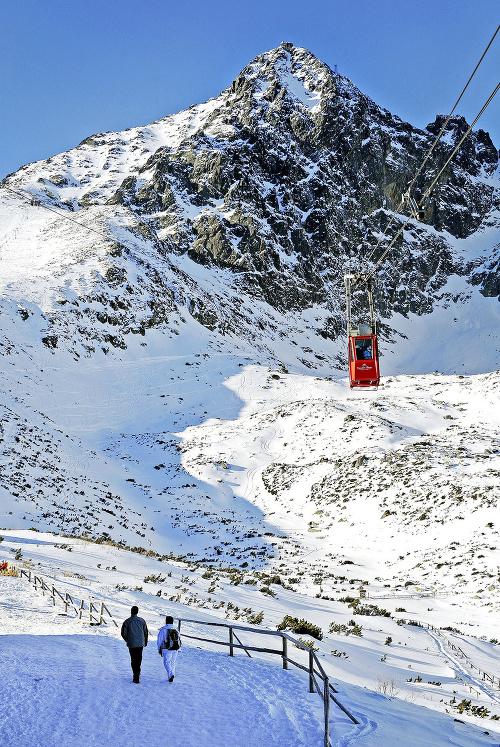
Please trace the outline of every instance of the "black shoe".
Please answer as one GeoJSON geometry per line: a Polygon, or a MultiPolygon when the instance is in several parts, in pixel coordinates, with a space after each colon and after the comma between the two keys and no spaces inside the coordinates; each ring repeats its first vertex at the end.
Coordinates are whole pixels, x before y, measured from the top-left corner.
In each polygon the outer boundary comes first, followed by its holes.
{"type": "Polygon", "coordinates": [[[174,675],[172,675],[169,679],[169,681],[170,683],[174,681],[174,675]]]}
{"type": "Polygon", "coordinates": [[[133,679],[133,683],[134,683],[138,684],[139,682],[139,678],[135,678],[133,679]]]}

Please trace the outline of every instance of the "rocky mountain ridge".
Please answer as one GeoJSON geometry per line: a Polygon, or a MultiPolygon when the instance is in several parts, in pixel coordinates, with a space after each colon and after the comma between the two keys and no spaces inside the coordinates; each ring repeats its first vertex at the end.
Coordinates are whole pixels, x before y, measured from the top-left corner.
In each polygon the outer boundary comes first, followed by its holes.
{"type": "MultiPolygon", "coordinates": [[[[343,276],[346,268],[362,268],[389,221],[395,219],[387,238],[381,240],[380,252],[405,219],[393,213],[443,121],[441,114],[426,130],[418,130],[379,107],[345,78],[333,72],[309,52],[286,43],[254,59],[219,97],[141,128],[89,137],[76,148],[44,162],[29,164],[1,183],[66,214],[64,219],[35,206],[21,209],[12,192],[7,198],[9,211],[18,208],[19,220],[0,243],[4,255],[19,248],[11,234],[25,230],[19,224],[38,223],[33,237],[42,255],[51,245],[55,265],[66,277],[51,304],[43,336],[49,345],[67,347],[79,355],[126,348],[128,335],[168,326],[168,319],[189,314],[212,331],[240,338],[268,357],[279,342],[292,336],[301,351],[288,353],[289,360],[310,367],[344,365],[343,276]],[[95,234],[67,221],[68,217],[93,229],[95,234]]],[[[500,202],[498,186],[498,153],[487,133],[479,130],[470,135],[437,186],[423,222],[411,221],[378,276],[376,298],[383,339],[397,340],[398,326],[393,315],[422,315],[452,303],[467,303],[471,289],[478,286],[484,295],[497,295],[500,202]],[[483,254],[462,250],[469,237],[489,233],[483,254]],[[449,277],[464,277],[463,292],[452,296],[444,290],[449,277]]],[[[467,126],[464,118],[453,117],[415,188],[422,190],[436,174],[467,126]]]]}
{"type": "MultiPolygon", "coordinates": [[[[308,52],[286,44],[255,59],[220,97],[142,128],[94,136],[71,151],[23,168],[3,181],[0,191],[0,348],[1,434],[0,489],[4,525],[47,529],[194,558],[207,563],[302,565],[313,575],[319,556],[338,579],[347,565],[360,565],[351,580],[379,579],[385,585],[416,579],[426,584],[439,569],[441,582],[484,593],[494,581],[499,455],[497,398],[498,368],[500,307],[496,299],[500,212],[498,208],[498,155],[484,132],[476,132],[436,190],[423,221],[410,220],[399,245],[377,275],[376,301],[381,337],[383,387],[377,392],[350,392],[345,380],[344,269],[361,267],[392,217],[394,231],[407,218],[393,212],[442,120],[419,131],[380,108],[308,52]],[[434,558],[452,539],[482,560],[463,578],[434,558]]],[[[431,161],[427,176],[437,173],[466,124],[456,116],[431,161]]]]}

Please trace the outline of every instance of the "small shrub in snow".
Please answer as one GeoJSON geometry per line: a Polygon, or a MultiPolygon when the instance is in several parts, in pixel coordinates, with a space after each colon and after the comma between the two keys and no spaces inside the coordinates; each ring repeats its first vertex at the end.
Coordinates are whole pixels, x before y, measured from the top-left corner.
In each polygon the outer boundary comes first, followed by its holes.
{"type": "MultiPolygon", "coordinates": [[[[491,712],[483,706],[471,706],[471,700],[464,699],[458,703],[454,697],[449,704],[454,708],[461,714],[473,715],[482,718],[487,718],[491,712]]],[[[491,718],[493,720],[500,720],[500,717],[496,715],[492,715],[491,718]]]]}
{"type": "Polygon", "coordinates": [[[277,626],[277,630],[281,631],[284,630],[289,630],[294,633],[302,633],[307,634],[318,640],[322,640],[323,636],[321,628],[303,619],[300,620],[296,618],[286,615],[283,619],[281,623],[277,626]]]}
{"type": "Polygon", "coordinates": [[[350,635],[354,635],[362,637],[362,626],[357,624],[352,620],[347,625],[343,624],[331,623],[329,627],[329,633],[342,633],[347,636],[350,635]]]}
{"type": "Polygon", "coordinates": [[[144,583],[149,583],[147,582],[156,583],[164,583],[166,579],[159,574],[155,575],[152,574],[144,578],[144,583]]]}
{"type": "Polygon", "coordinates": [[[376,688],[376,692],[383,694],[389,697],[395,697],[399,692],[399,688],[397,684],[394,679],[384,680],[379,679],[376,688]]]}
{"type": "Polygon", "coordinates": [[[348,659],[348,655],[344,652],[335,649],[331,651],[331,654],[337,657],[342,658],[348,659]]]}
{"type": "Polygon", "coordinates": [[[274,597],[276,596],[274,592],[267,586],[264,586],[260,588],[261,593],[274,597]]]}
{"type": "Polygon", "coordinates": [[[263,622],[264,614],[262,610],[261,612],[257,613],[249,613],[247,616],[247,620],[250,624],[259,625],[263,622]]]}
{"type": "MultiPolygon", "coordinates": [[[[315,647],[313,642],[305,639],[299,636],[298,641],[301,643],[306,646],[313,651],[319,651],[318,647],[315,647]]],[[[301,648],[295,644],[294,644],[297,648],[301,648]]]]}
{"type": "Polygon", "coordinates": [[[359,599],[355,599],[354,601],[349,603],[349,607],[353,608],[354,614],[358,615],[373,616],[378,616],[391,617],[391,613],[386,610],[381,608],[374,604],[366,604],[362,605],[359,599]]]}

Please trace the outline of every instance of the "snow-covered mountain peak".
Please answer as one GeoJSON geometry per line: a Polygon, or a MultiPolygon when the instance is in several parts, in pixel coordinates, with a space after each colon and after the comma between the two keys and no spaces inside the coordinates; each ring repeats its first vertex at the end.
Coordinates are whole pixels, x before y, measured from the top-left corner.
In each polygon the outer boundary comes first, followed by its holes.
{"type": "MultiPolygon", "coordinates": [[[[18,194],[5,193],[0,202],[3,289],[14,283],[18,297],[51,309],[46,337],[87,350],[89,336],[98,342],[96,349],[126,350],[132,329],[164,328],[168,317],[188,314],[212,333],[233,334],[260,355],[294,366],[334,368],[344,364],[343,275],[346,267],[361,266],[380,240],[380,252],[405,219],[394,212],[433,138],[441,118],[422,132],[382,109],[308,51],[287,42],[254,58],[219,96],[143,127],[92,136],[70,151],[20,169],[3,182],[18,194]],[[394,226],[385,239],[384,232],[392,219],[394,226]],[[26,204],[33,197],[42,207],[26,204]],[[77,319],[75,301],[81,306],[77,319]]],[[[421,328],[435,311],[449,309],[446,325],[461,315],[451,307],[477,300],[474,315],[482,304],[493,321],[497,314],[484,297],[497,295],[499,189],[495,171],[499,156],[485,132],[472,133],[435,189],[422,221],[412,220],[377,275],[376,299],[383,349],[408,334],[406,319],[417,320],[421,328]],[[481,232],[481,252],[472,249],[481,232]]],[[[455,117],[416,187],[423,189],[448,156],[466,121],[455,117]]],[[[434,365],[448,371],[461,370],[460,353],[442,358],[434,365]]],[[[477,360],[490,360],[489,369],[496,367],[499,353],[490,346],[487,347],[477,360]]],[[[362,298],[357,313],[365,313],[362,298]]]]}
{"type": "Polygon", "coordinates": [[[244,69],[233,85],[235,91],[240,87],[242,77],[254,83],[256,93],[256,97],[273,101],[280,92],[283,97],[286,93],[294,102],[302,105],[308,110],[314,110],[325,96],[334,94],[335,90],[333,79],[333,73],[328,66],[323,63],[306,49],[295,47],[290,43],[284,41],[280,47],[258,56],[244,69]]]}

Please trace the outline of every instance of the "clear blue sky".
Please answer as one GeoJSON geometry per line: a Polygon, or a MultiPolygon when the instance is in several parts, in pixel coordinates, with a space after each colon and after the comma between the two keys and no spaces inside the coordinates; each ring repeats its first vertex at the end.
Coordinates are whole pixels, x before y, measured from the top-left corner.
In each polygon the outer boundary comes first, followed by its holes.
{"type": "MultiPolygon", "coordinates": [[[[446,113],[453,104],[500,21],[500,0],[318,0],[80,0],[2,0],[0,12],[0,178],[24,164],[69,149],[91,134],[144,124],[219,94],[254,56],[287,41],[306,48],[347,77],[376,102],[417,126],[424,126],[439,113],[446,113]]],[[[500,76],[500,32],[473,83],[473,89],[459,110],[471,122],[496,85],[500,76]]],[[[489,131],[496,146],[500,148],[500,92],[477,126],[489,131]]]]}

